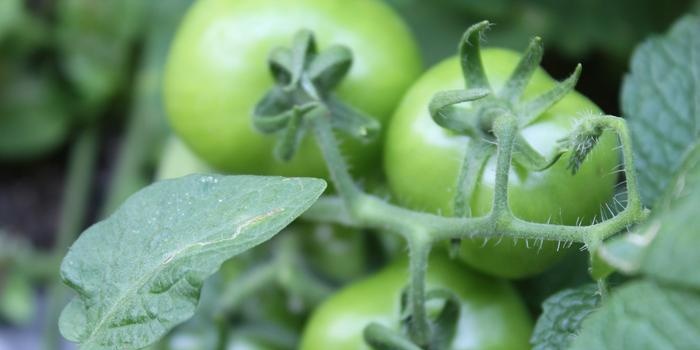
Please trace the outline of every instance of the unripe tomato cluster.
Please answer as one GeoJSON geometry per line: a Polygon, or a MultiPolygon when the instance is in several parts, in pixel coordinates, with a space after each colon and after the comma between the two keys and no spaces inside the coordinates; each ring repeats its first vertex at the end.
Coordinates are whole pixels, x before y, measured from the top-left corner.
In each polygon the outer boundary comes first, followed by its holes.
{"type": "MultiPolygon", "coordinates": [[[[274,138],[255,132],[250,115],[256,102],[272,84],[266,57],[273,47],[288,44],[297,29],[310,29],[316,34],[320,46],[343,43],[353,51],[353,65],[338,90],[338,97],[380,121],[385,135],[368,144],[346,139],[341,146],[356,178],[372,177],[383,170],[394,199],[408,208],[450,216],[458,173],[467,148],[468,138],[443,129],[430,118],[427,105],[435,92],[465,87],[457,58],[449,58],[422,74],[418,47],[404,22],[383,3],[373,0],[201,0],[193,6],[178,32],[168,60],[164,90],[170,124],[185,145],[172,143],[184,153],[187,147],[216,171],[244,174],[327,177],[326,166],[312,137],[307,135],[292,161],[284,163],[272,157],[274,138]]],[[[448,259],[446,249],[435,249],[429,263],[427,286],[449,288],[458,296],[463,308],[452,349],[527,349],[532,323],[514,289],[503,278],[519,278],[540,273],[565,253],[556,242],[518,242],[505,238],[488,242],[464,240],[458,253],[461,261],[448,259]]],[[[612,172],[618,161],[615,138],[606,135],[575,177],[570,174],[563,161],[540,173],[512,164],[509,188],[511,209],[516,216],[527,221],[569,224],[589,224],[599,213],[600,206],[612,197],[616,179],[612,172]]],[[[408,279],[405,259],[401,259],[375,275],[344,288],[318,307],[305,328],[301,349],[363,349],[362,330],[371,321],[394,327],[400,327],[399,296],[408,279]]],[[[573,91],[520,132],[542,155],[552,155],[558,139],[566,136],[576,118],[601,111],[593,102],[573,91]]],[[[504,83],[520,59],[519,53],[503,49],[488,49],[481,52],[488,79],[495,88],[504,83]]],[[[490,157],[470,201],[473,217],[489,213],[494,189],[495,157],[490,157]]],[[[526,88],[525,96],[536,96],[552,88],[556,82],[539,68],[526,88]]],[[[180,157],[171,155],[163,172],[187,173],[175,165],[180,157]]],[[[323,264],[354,264],[345,260],[330,261],[326,253],[323,264]]],[[[202,171],[202,165],[188,158],[193,171],[202,171]]],[[[364,252],[343,259],[367,259],[364,252]]]]}

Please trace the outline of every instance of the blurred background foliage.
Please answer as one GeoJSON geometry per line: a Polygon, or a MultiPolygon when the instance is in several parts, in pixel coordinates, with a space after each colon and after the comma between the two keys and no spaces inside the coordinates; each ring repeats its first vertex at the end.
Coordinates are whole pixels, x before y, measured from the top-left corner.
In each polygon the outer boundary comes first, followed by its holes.
{"type": "MultiPolygon", "coordinates": [[[[160,82],[170,40],[182,15],[193,0],[0,0],[0,324],[36,324],[35,286],[54,285],[58,259],[80,229],[111,212],[129,195],[152,181],[157,162],[169,133],[161,101],[160,82]],[[69,198],[74,191],[68,178],[80,178],[85,198],[69,198]],[[75,210],[67,207],[83,205],[87,211],[87,216],[71,215],[75,210]]],[[[496,24],[489,34],[488,44],[523,50],[532,36],[542,36],[546,47],[543,65],[556,79],[566,76],[579,61],[585,69],[577,89],[590,97],[608,113],[619,114],[618,91],[632,48],[646,36],[664,31],[673,20],[688,12],[700,12],[700,0],[430,0],[385,0],[404,17],[420,43],[426,67],[456,52],[456,45],[466,27],[486,18],[496,24]]],[[[586,269],[571,274],[572,269],[561,268],[535,280],[521,282],[520,287],[533,292],[528,304],[535,310],[543,298],[555,290],[585,280],[586,269]]],[[[190,323],[189,330],[196,331],[205,320],[190,323]]],[[[46,312],[52,318],[50,302],[46,312]]]]}

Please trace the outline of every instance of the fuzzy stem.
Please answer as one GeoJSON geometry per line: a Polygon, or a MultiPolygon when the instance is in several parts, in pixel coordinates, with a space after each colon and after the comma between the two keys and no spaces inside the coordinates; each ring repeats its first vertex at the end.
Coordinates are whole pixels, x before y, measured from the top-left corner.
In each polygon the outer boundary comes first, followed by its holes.
{"type": "Polygon", "coordinates": [[[328,169],[335,188],[340,194],[350,209],[352,209],[354,204],[362,193],[350,175],[348,166],[341,153],[330,125],[328,110],[324,108],[318,108],[311,112],[309,118],[313,124],[314,129],[317,142],[327,164],[328,169]]]}
{"type": "Polygon", "coordinates": [[[419,346],[424,347],[428,345],[430,337],[430,331],[425,306],[425,279],[431,245],[429,241],[424,240],[422,235],[413,235],[409,240],[409,247],[410,251],[409,260],[410,281],[409,288],[409,307],[411,311],[411,320],[410,327],[412,340],[419,346]]]}
{"type": "MultiPolygon", "coordinates": [[[[493,231],[493,222],[487,217],[462,218],[458,217],[445,217],[423,212],[415,211],[391,204],[375,196],[361,192],[353,182],[335,139],[325,118],[316,118],[314,122],[317,140],[327,163],[331,177],[343,200],[345,211],[337,201],[331,202],[322,200],[319,208],[312,209],[307,217],[324,222],[347,224],[348,217],[354,222],[353,226],[386,230],[403,235],[407,232],[418,231],[428,236],[432,242],[458,238],[491,238],[502,235],[513,238],[524,239],[539,239],[557,241],[587,242],[591,235],[596,235],[604,239],[645,218],[647,214],[641,207],[636,180],[633,176],[634,168],[628,136],[621,132],[622,136],[625,171],[628,175],[629,204],[625,210],[609,220],[588,226],[579,226],[559,225],[528,222],[509,215],[501,216],[498,223],[499,227],[498,233],[493,231]]],[[[621,130],[626,131],[624,120],[607,116],[600,116],[599,121],[609,125],[615,131],[621,130]]],[[[501,174],[501,188],[507,178],[501,174]]],[[[500,199],[498,207],[508,203],[500,199]]],[[[500,155],[505,159],[507,155],[503,150],[500,155]]]]}
{"type": "Polygon", "coordinates": [[[339,149],[338,144],[332,131],[326,110],[318,109],[324,111],[311,118],[316,138],[326,162],[332,179],[343,200],[344,209],[337,200],[322,201],[320,209],[312,210],[308,218],[320,219],[327,222],[354,222],[354,226],[386,230],[403,236],[408,241],[410,250],[410,306],[412,311],[411,338],[419,345],[425,346],[430,336],[425,309],[425,275],[430,247],[435,242],[452,239],[472,237],[489,238],[499,236],[514,238],[580,242],[584,243],[601,242],[605,238],[645,218],[647,214],[643,209],[638,191],[632,154],[631,141],[624,120],[608,116],[595,117],[593,121],[616,132],[622,145],[625,171],[628,176],[627,188],[629,193],[629,201],[625,210],[609,220],[588,226],[574,226],[543,224],[524,221],[513,216],[508,205],[508,179],[515,140],[517,136],[517,122],[512,115],[500,115],[494,122],[494,133],[498,139],[496,180],[493,207],[490,215],[483,217],[445,217],[414,211],[390,204],[376,197],[362,192],[354,183],[339,149]]]}

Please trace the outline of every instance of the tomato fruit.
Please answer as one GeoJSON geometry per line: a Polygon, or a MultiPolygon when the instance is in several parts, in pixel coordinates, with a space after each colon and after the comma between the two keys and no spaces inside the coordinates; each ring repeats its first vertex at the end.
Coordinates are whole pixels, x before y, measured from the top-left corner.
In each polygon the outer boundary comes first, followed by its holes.
{"type": "MultiPolygon", "coordinates": [[[[427,289],[440,288],[451,290],[460,300],[460,314],[455,337],[452,341],[450,349],[456,350],[475,349],[485,350],[506,349],[513,350],[530,348],[529,339],[532,328],[532,323],[526,310],[519,297],[507,282],[474,272],[457,261],[452,261],[443,255],[433,255],[429,262],[427,276],[427,289]]],[[[319,306],[312,315],[302,336],[300,350],[332,349],[337,350],[349,350],[370,349],[364,342],[362,333],[365,326],[373,321],[389,327],[398,328],[400,323],[400,295],[408,280],[408,268],[405,260],[400,260],[374,275],[342,289],[319,306]]]]}
{"type": "Polygon", "coordinates": [[[295,234],[303,236],[302,243],[305,257],[311,269],[323,277],[335,283],[342,283],[356,279],[365,274],[368,268],[368,238],[366,233],[357,229],[331,224],[311,224],[296,222],[291,229],[295,234]]]}
{"type": "MultiPolygon", "coordinates": [[[[273,84],[268,68],[267,58],[271,48],[290,45],[295,32],[303,28],[313,30],[321,50],[329,44],[344,44],[352,50],[354,59],[350,71],[335,93],[344,101],[383,122],[387,120],[405,90],[420,72],[421,64],[417,47],[406,26],[393,11],[379,0],[203,0],[195,3],[186,16],[174,40],[166,67],[164,96],[171,125],[180,137],[203,159],[216,168],[225,172],[323,177],[326,173],[325,165],[312,138],[306,137],[295,157],[289,162],[283,163],[271,156],[275,137],[263,135],[253,129],[251,118],[254,105],[273,84]]],[[[345,140],[344,151],[357,175],[376,167],[379,162],[381,139],[367,144],[352,140],[345,140]]]]}
{"type": "Polygon", "coordinates": [[[168,139],[163,150],[156,174],[156,180],[175,178],[196,173],[208,173],[213,172],[211,168],[188,148],[179,138],[172,136],[168,139]]]}
{"type": "MultiPolygon", "coordinates": [[[[396,111],[387,131],[384,166],[390,187],[400,203],[412,208],[452,216],[454,190],[469,138],[442,128],[432,120],[427,107],[433,95],[439,91],[464,88],[464,80],[457,58],[449,58],[425,73],[411,88],[396,111]]],[[[611,198],[616,182],[615,168],[618,164],[617,141],[614,135],[605,133],[575,176],[566,167],[566,160],[561,160],[545,171],[531,172],[514,163],[511,169],[509,188],[509,203],[514,215],[525,220],[542,223],[547,222],[563,224],[589,224],[596,216],[600,218],[601,205],[611,198]]],[[[481,271],[509,278],[523,277],[541,272],[561,256],[557,242],[519,242],[504,238],[486,242],[466,239],[461,244],[460,255],[464,261],[481,271]]],[[[600,109],[583,95],[572,91],[530,125],[520,131],[523,136],[537,151],[546,156],[554,155],[557,141],[567,135],[577,119],[588,113],[600,113],[600,109]]],[[[482,49],[482,59],[486,74],[494,91],[499,91],[520,59],[519,53],[503,49],[482,49]]],[[[486,215],[491,210],[495,177],[496,158],[494,153],[487,162],[470,202],[473,217],[486,215]]],[[[525,100],[538,96],[554,87],[555,82],[543,69],[537,68],[524,93],[525,100]]]]}

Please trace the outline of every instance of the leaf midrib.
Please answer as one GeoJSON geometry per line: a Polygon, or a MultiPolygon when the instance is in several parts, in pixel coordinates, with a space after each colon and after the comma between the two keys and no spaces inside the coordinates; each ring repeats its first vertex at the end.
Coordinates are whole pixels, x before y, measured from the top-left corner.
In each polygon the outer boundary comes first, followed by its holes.
{"type": "MultiPolygon", "coordinates": [[[[132,286],[136,288],[125,288],[126,292],[121,294],[104,315],[99,322],[88,335],[83,344],[84,346],[89,344],[95,340],[95,335],[99,334],[105,325],[106,321],[112,317],[118,308],[128,296],[135,294],[132,291],[138,291],[154,276],[164,269],[182,258],[189,256],[188,254],[183,254],[188,250],[199,247],[200,248],[236,239],[241,232],[246,228],[260,221],[265,218],[286,210],[283,208],[276,208],[263,214],[250,218],[238,226],[230,237],[203,243],[197,242],[190,244],[180,249],[176,252],[166,257],[163,262],[159,264],[147,274],[146,274],[132,286]]],[[[220,229],[212,230],[210,236],[216,233],[228,229],[224,227],[220,229]]]]}

